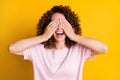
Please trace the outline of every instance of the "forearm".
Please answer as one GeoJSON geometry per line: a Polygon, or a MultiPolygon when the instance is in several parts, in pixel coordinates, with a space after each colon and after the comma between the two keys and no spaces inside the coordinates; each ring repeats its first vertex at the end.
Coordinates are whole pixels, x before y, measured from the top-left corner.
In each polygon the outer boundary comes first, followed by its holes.
{"type": "Polygon", "coordinates": [[[94,52],[99,53],[103,53],[107,51],[107,45],[98,40],[90,38],[84,37],[85,36],[76,35],[75,40],[75,41],[84,46],[90,49],[94,52]]]}
{"type": "Polygon", "coordinates": [[[45,39],[41,36],[38,36],[30,38],[20,40],[13,43],[9,46],[9,51],[12,53],[19,53],[25,50],[26,49],[36,45],[45,41],[45,39]]]}

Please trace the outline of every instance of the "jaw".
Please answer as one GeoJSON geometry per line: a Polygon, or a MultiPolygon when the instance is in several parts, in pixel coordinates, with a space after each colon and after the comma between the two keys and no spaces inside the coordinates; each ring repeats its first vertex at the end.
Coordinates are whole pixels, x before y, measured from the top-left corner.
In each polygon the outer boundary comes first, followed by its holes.
{"type": "Polygon", "coordinates": [[[65,34],[59,35],[58,36],[55,32],[54,34],[54,38],[56,42],[65,42],[66,35],[65,34]]]}

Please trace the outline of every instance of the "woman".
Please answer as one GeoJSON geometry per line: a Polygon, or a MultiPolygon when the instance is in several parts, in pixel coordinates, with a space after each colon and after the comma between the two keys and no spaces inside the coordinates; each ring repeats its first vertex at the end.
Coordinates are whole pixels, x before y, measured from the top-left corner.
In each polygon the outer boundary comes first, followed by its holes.
{"type": "Polygon", "coordinates": [[[43,15],[39,21],[37,29],[37,36],[31,38],[19,40],[13,43],[9,46],[9,50],[10,52],[18,55],[22,55],[24,58],[25,59],[29,60],[33,63],[34,73],[34,80],[82,80],[82,71],[84,63],[87,59],[92,59],[95,55],[99,54],[104,53],[107,51],[107,45],[106,45],[100,41],[99,41],[95,39],[89,38],[82,36],[81,35],[81,30],[78,17],[71,9],[69,6],[65,6],[59,5],[61,6],[55,6],[49,10],[43,15]]]}

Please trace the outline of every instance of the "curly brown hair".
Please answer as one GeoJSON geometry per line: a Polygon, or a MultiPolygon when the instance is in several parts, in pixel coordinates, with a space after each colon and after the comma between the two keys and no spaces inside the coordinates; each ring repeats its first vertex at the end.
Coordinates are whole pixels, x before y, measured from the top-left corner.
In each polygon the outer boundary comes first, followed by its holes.
{"type": "MultiPolygon", "coordinates": [[[[49,10],[45,13],[43,15],[39,21],[37,27],[37,36],[44,34],[45,30],[47,26],[51,21],[51,16],[55,13],[62,13],[65,17],[67,21],[71,24],[75,32],[75,34],[80,34],[81,36],[81,30],[79,22],[79,19],[76,13],[71,10],[70,6],[65,6],[61,5],[59,6],[54,6],[49,10]]],[[[46,48],[55,48],[55,40],[53,36],[51,38],[44,42],[41,43],[45,45],[43,46],[46,48]]],[[[71,40],[66,36],[65,40],[65,44],[67,47],[71,47],[72,45],[76,44],[76,42],[71,40]]]]}

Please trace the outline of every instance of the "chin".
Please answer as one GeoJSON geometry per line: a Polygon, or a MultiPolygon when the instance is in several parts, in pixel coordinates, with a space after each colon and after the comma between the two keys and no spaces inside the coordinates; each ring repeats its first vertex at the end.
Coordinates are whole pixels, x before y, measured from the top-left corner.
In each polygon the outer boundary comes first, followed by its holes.
{"type": "Polygon", "coordinates": [[[54,35],[54,38],[56,42],[64,42],[66,37],[65,35],[60,36],[54,35]]]}
{"type": "Polygon", "coordinates": [[[56,42],[64,42],[66,40],[64,39],[55,39],[56,42]]]}

